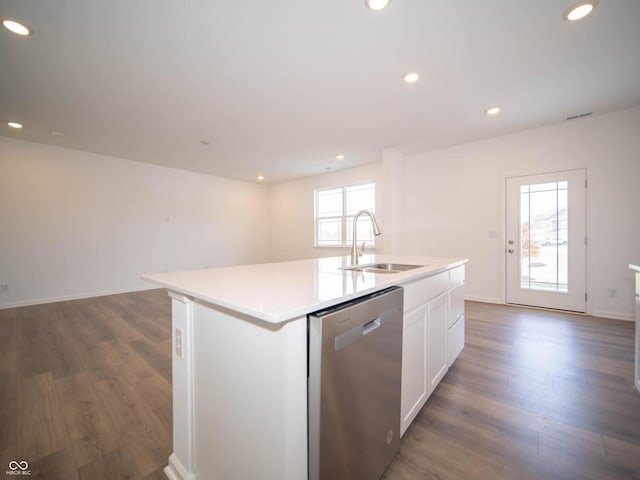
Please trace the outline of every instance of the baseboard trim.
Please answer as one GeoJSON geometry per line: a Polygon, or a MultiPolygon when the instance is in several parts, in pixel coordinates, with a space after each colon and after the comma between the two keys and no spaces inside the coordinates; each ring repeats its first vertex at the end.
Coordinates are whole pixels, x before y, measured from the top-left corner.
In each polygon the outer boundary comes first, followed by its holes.
{"type": "Polygon", "coordinates": [[[484,297],[465,295],[465,300],[470,301],[480,302],[482,303],[499,304],[504,305],[504,302],[500,299],[493,298],[489,297],[484,297]]]}
{"type": "Polygon", "coordinates": [[[172,453],[169,458],[169,463],[163,470],[165,474],[169,480],[195,480],[195,474],[186,471],[186,470],[178,458],[172,453]]]}
{"type": "Polygon", "coordinates": [[[635,317],[633,313],[628,314],[624,313],[596,310],[584,313],[567,311],[531,306],[515,304],[507,304],[499,299],[483,297],[471,296],[465,295],[465,300],[491,304],[510,305],[517,307],[551,311],[581,315],[589,315],[595,317],[626,321],[635,321],[635,317]]]}
{"type": "Polygon", "coordinates": [[[591,315],[597,317],[613,319],[617,320],[630,321],[635,321],[635,318],[634,314],[627,314],[615,312],[604,311],[598,310],[594,310],[591,315]]]}
{"type": "Polygon", "coordinates": [[[66,296],[45,298],[5,304],[0,304],[0,310],[4,309],[46,304],[64,301],[76,300],[111,295],[158,289],[158,286],[145,286],[143,287],[139,287],[124,289],[118,289],[106,291],[93,292],[85,294],[70,295],[66,296]]]}

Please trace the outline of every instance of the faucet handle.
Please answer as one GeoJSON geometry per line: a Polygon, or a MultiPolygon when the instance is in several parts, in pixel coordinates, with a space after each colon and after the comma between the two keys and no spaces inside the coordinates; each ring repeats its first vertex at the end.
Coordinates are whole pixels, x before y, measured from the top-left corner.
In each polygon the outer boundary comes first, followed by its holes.
{"type": "Polygon", "coordinates": [[[360,256],[362,256],[364,254],[364,250],[366,242],[367,241],[363,241],[359,255],[360,256]]]}

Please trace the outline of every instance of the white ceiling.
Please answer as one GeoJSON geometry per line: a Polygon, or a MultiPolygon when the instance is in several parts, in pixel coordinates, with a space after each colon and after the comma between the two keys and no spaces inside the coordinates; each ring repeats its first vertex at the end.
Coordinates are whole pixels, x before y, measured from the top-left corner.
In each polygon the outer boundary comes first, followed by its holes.
{"type": "Polygon", "coordinates": [[[574,24],[562,20],[562,12],[576,0],[393,0],[389,8],[379,13],[366,9],[362,0],[188,0],[95,0],[0,0],[0,17],[17,19],[32,28],[33,34],[25,39],[0,29],[0,135],[56,145],[222,176],[254,181],[260,173],[272,182],[380,160],[382,149],[395,147],[407,154],[439,148],[563,121],[566,117],[586,112],[600,113],[640,105],[640,0],[602,0],[592,15],[574,24]],[[411,69],[422,75],[415,85],[404,84],[401,76],[411,69]],[[484,109],[497,103],[504,110],[496,117],[485,116],[484,109]],[[18,132],[5,125],[11,119],[25,124],[18,132]],[[64,137],[50,136],[52,131],[64,131],[64,137]],[[345,161],[335,160],[336,153],[345,153],[345,161]]]}

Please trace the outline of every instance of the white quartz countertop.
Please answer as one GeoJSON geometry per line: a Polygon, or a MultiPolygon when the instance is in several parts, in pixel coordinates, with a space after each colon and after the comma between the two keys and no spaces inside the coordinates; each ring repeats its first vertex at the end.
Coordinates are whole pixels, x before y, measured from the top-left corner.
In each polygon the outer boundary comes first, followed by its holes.
{"type": "Polygon", "coordinates": [[[334,257],[293,261],[142,275],[142,279],[167,288],[172,291],[272,323],[281,323],[333,305],[395,285],[431,275],[466,263],[467,259],[458,258],[416,257],[381,255],[363,255],[358,264],[389,262],[424,266],[415,269],[397,273],[383,274],[347,271],[340,268],[350,266],[350,257],[334,257]]]}

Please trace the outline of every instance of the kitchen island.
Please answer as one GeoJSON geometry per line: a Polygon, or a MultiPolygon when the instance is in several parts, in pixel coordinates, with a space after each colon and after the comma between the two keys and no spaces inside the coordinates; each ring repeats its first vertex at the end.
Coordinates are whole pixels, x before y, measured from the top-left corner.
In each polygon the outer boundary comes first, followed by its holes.
{"type": "Polygon", "coordinates": [[[302,480],[308,478],[307,437],[307,314],[393,286],[405,288],[402,383],[402,425],[397,427],[403,434],[464,345],[464,259],[364,255],[359,264],[386,262],[420,265],[415,269],[394,273],[377,273],[343,270],[351,265],[348,256],[147,275],[143,279],[168,289],[172,302],[173,448],[165,473],[172,480],[203,479],[277,479],[302,480]]]}

